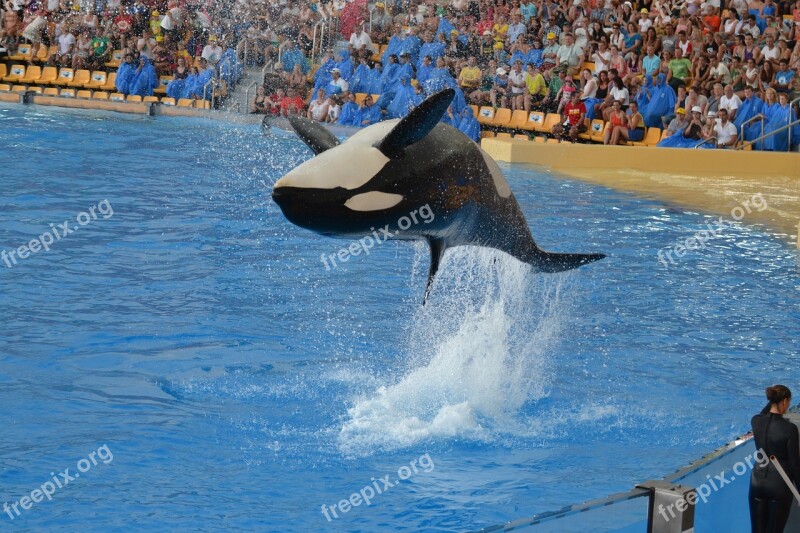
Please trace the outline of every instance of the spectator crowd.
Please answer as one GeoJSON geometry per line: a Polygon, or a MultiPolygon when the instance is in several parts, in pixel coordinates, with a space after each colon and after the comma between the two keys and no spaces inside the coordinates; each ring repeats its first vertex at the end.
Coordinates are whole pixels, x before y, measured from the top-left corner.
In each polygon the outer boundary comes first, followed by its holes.
{"type": "Polygon", "coordinates": [[[605,121],[604,143],[614,144],[640,140],[651,127],[664,129],[660,145],[728,148],[776,131],[753,148],[784,151],[800,143],[800,127],[785,128],[798,117],[795,100],[800,94],[800,2],[767,0],[475,0],[308,1],[270,0],[220,2],[207,0],[5,0],[0,44],[10,50],[21,42],[58,47],[46,61],[76,68],[104,64],[111,50],[124,49],[124,59],[117,77],[132,83],[128,91],[140,91],[163,73],[175,76],[167,94],[195,98],[210,78],[221,78],[234,85],[243,68],[234,48],[246,40],[249,62],[271,68],[251,103],[251,112],[273,115],[304,114],[313,119],[361,128],[385,119],[402,117],[427,96],[448,86],[458,94],[444,119],[477,141],[482,131],[472,106],[560,114],[560,121],[549,133],[575,141],[593,120],[605,121]],[[319,22],[336,32],[316,32],[319,22]]]}

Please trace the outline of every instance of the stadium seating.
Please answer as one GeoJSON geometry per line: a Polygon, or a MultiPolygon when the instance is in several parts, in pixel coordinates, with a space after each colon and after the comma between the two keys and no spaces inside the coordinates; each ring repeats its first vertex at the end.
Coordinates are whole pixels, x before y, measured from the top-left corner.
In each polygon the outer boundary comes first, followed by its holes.
{"type": "Polygon", "coordinates": [[[39,66],[29,66],[26,71],[25,76],[18,80],[19,83],[27,84],[31,84],[36,82],[42,75],[42,68],[39,66]]]}
{"type": "Polygon", "coordinates": [[[70,68],[60,68],[58,78],[51,82],[52,85],[61,86],[67,86],[74,78],[74,70],[70,68]]]}
{"type": "Polygon", "coordinates": [[[66,84],[67,86],[72,87],[82,87],[90,83],[91,79],[91,74],[89,70],[80,69],[75,72],[73,79],[66,84]]]}
{"type": "Polygon", "coordinates": [[[41,76],[34,82],[38,85],[48,85],[55,81],[58,76],[58,72],[56,68],[57,67],[47,66],[42,70],[41,76]]]}
{"type": "Polygon", "coordinates": [[[21,64],[13,64],[10,69],[9,74],[3,77],[3,82],[17,83],[20,79],[24,77],[26,72],[26,66],[21,64]]]}
{"type": "Polygon", "coordinates": [[[85,88],[94,90],[102,88],[105,84],[107,80],[107,76],[106,72],[102,71],[93,71],[90,80],[84,86],[85,88]]]}
{"type": "Polygon", "coordinates": [[[99,100],[109,100],[109,93],[105,91],[95,91],[92,96],[92,99],[99,100]]]}

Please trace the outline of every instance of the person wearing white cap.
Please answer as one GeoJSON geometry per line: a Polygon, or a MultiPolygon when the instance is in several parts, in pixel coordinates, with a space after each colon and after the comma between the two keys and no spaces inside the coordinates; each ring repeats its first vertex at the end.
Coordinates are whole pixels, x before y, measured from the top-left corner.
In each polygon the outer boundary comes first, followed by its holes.
{"type": "Polygon", "coordinates": [[[339,93],[347,93],[349,88],[348,82],[341,77],[341,72],[339,68],[334,67],[331,71],[331,80],[327,86],[330,93],[334,94],[339,93]]]}
{"type": "Polygon", "coordinates": [[[506,95],[509,89],[508,76],[508,72],[502,67],[498,67],[496,70],[496,75],[494,79],[494,84],[490,92],[490,97],[492,105],[495,109],[498,107],[498,96],[500,99],[500,107],[506,107],[506,95]]]}

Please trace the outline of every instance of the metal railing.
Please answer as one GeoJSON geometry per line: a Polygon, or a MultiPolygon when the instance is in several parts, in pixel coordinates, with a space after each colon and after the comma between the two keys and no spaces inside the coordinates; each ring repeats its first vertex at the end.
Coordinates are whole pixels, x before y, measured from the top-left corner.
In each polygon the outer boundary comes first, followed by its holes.
{"type": "Polygon", "coordinates": [[[713,141],[716,143],[717,139],[716,135],[708,138],[701,141],[692,147],[696,149],[703,145],[713,141]]]}
{"type": "Polygon", "coordinates": [[[249,107],[249,94],[251,89],[259,85],[259,81],[253,81],[245,90],[245,96],[244,100],[245,104],[244,106],[240,107],[240,112],[248,113],[249,107]]]}
{"type": "Polygon", "coordinates": [[[216,89],[222,85],[219,79],[215,78],[211,78],[204,86],[203,91],[203,102],[207,101],[208,88],[211,86],[211,95],[210,108],[214,110],[214,99],[216,95],[216,89]]]}
{"type": "Polygon", "coordinates": [[[236,57],[240,59],[245,67],[247,66],[248,55],[249,51],[249,44],[248,40],[245,36],[239,43],[236,48],[236,57]]]}
{"type": "Polygon", "coordinates": [[[326,24],[324,20],[316,23],[313,28],[312,39],[312,44],[310,61],[313,66],[317,49],[318,42],[319,44],[320,53],[324,45],[324,40],[326,24]],[[319,29],[319,40],[317,39],[318,31],[319,29]]]}
{"type": "Polygon", "coordinates": [[[800,103],[800,97],[793,99],[789,104],[790,112],[787,119],[787,124],[766,134],[764,132],[764,123],[765,117],[761,114],[742,124],[742,142],[735,148],[743,150],[772,136],[782,132],[788,129],[788,150],[791,151],[792,145],[792,130],[796,125],[800,124],[800,117],[794,121],[791,121],[791,110],[796,104],[800,103]],[[755,139],[748,141],[744,141],[743,132],[743,127],[754,120],[760,118],[762,121],[761,135],[755,139]]]}
{"type": "Polygon", "coordinates": [[[755,116],[743,123],[740,127],[740,137],[741,143],[734,149],[744,149],[745,143],[745,127],[751,123],[757,121],[761,121],[761,133],[760,137],[764,137],[764,125],[765,117],[759,114],[755,116]]]}

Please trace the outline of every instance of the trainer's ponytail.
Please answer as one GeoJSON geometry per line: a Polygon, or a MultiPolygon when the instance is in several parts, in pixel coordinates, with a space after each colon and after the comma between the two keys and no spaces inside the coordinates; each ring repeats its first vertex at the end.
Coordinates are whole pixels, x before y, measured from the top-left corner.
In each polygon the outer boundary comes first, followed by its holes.
{"type": "Polygon", "coordinates": [[[770,387],[766,387],[766,396],[770,403],[775,404],[779,403],[788,398],[791,398],[791,392],[786,386],[778,384],[770,387]]]}

